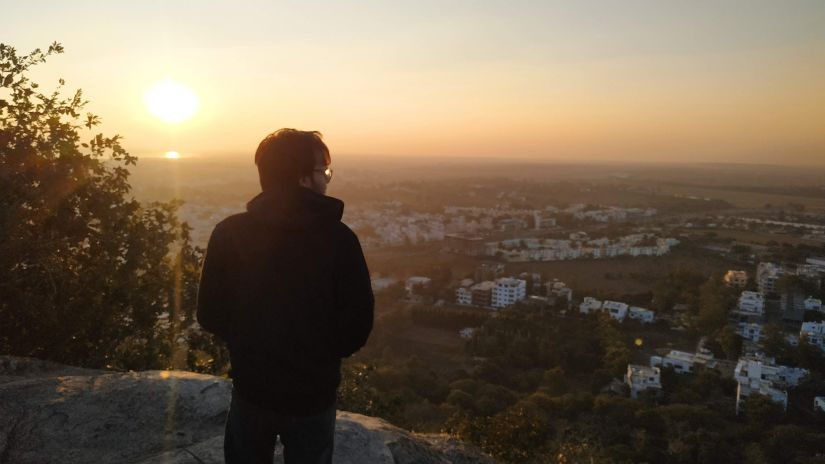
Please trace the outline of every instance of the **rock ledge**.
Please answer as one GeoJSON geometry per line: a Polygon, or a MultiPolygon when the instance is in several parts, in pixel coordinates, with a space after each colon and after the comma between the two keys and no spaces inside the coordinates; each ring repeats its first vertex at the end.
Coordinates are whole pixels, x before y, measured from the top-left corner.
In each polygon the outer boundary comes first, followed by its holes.
{"type": "MultiPolygon", "coordinates": [[[[201,464],[222,462],[223,428],[231,391],[231,382],[216,377],[180,371],[115,372],[77,368],[29,358],[0,356],[0,463],[42,463],[61,462],[84,463],[144,463],[201,464]]],[[[337,417],[334,460],[336,464],[385,463],[389,464],[436,463],[440,464],[495,463],[492,459],[472,447],[445,435],[413,434],[377,418],[339,411],[337,417]]],[[[274,462],[283,462],[278,448],[274,462]]]]}

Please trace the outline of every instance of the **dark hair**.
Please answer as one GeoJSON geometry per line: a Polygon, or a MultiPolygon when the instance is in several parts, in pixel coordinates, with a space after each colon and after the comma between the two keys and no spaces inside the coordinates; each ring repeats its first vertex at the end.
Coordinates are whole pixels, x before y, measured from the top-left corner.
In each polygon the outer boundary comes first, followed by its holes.
{"type": "Polygon", "coordinates": [[[255,163],[258,167],[260,182],[263,190],[288,186],[295,186],[301,178],[312,175],[317,162],[321,161],[318,157],[319,152],[323,157],[323,162],[328,165],[331,161],[329,150],[322,140],[322,134],[317,131],[301,131],[284,127],[268,135],[260,143],[255,154],[255,163]]]}

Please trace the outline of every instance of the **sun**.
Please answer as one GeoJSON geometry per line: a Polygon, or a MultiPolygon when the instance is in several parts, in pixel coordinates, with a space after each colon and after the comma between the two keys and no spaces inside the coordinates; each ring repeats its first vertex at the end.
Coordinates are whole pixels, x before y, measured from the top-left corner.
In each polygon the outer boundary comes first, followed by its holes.
{"type": "Polygon", "coordinates": [[[163,121],[172,124],[180,123],[189,119],[194,115],[198,107],[198,97],[192,89],[180,83],[170,80],[165,80],[157,83],[146,92],[144,99],[149,112],[163,121]]]}
{"type": "Polygon", "coordinates": [[[164,157],[167,159],[178,159],[181,157],[179,153],[180,152],[173,151],[169,151],[165,153],[164,157]]]}

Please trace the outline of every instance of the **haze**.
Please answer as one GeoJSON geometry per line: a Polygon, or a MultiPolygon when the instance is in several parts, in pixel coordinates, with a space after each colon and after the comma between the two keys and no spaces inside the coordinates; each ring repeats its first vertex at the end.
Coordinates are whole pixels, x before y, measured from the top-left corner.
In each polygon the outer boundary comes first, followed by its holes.
{"type": "Polygon", "coordinates": [[[50,88],[62,76],[70,89],[82,88],[92,103],[89,109],[103,117],[105,131],[124,135],[126,148],[140,156],[159,156],[173,150],[185,157],[249,156],[264,134],[281,127],[321,130],[336,155],[496,157],[527,160],[672,161],[825,165],[825,3],[820,1],[674,2],[646,1],[586,2],[416,2],[409,4],[378,2],[192,2],[79,2],[13,2],[3,7],[3,40],[24,52],[59,40],[68,51],[36,69],[35,80],[50,88]],[[141,99],[148,88],[162,79],[174,79],[194,89],[200,100],[200,110],[188,121],[173,126],[150,116],[141,99]]]}

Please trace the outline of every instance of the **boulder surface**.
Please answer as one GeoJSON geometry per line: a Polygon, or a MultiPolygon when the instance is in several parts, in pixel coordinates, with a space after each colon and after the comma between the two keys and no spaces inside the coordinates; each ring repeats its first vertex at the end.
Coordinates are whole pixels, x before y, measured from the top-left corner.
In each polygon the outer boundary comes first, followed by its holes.
{"type": "MultiPolygon", "coordinates": [[[[29,358],[0,356],[0,463],[142,463],[199,464],[223,462],[223,429],[231,393],[231,382],[221,378],[181,371],[118,372],[77,368],[29,358]]],[[[413,434],[377,418],[339,411],[337,416],[334,459],[335,464],[385,463],[389,464],[436,463],[440,464],[495,463],[492,459],[462,442],[445,435],[431,434],[413,434]]],[[[283,462],[280,445],[275,453],[275,463],[283,462]]]]}

